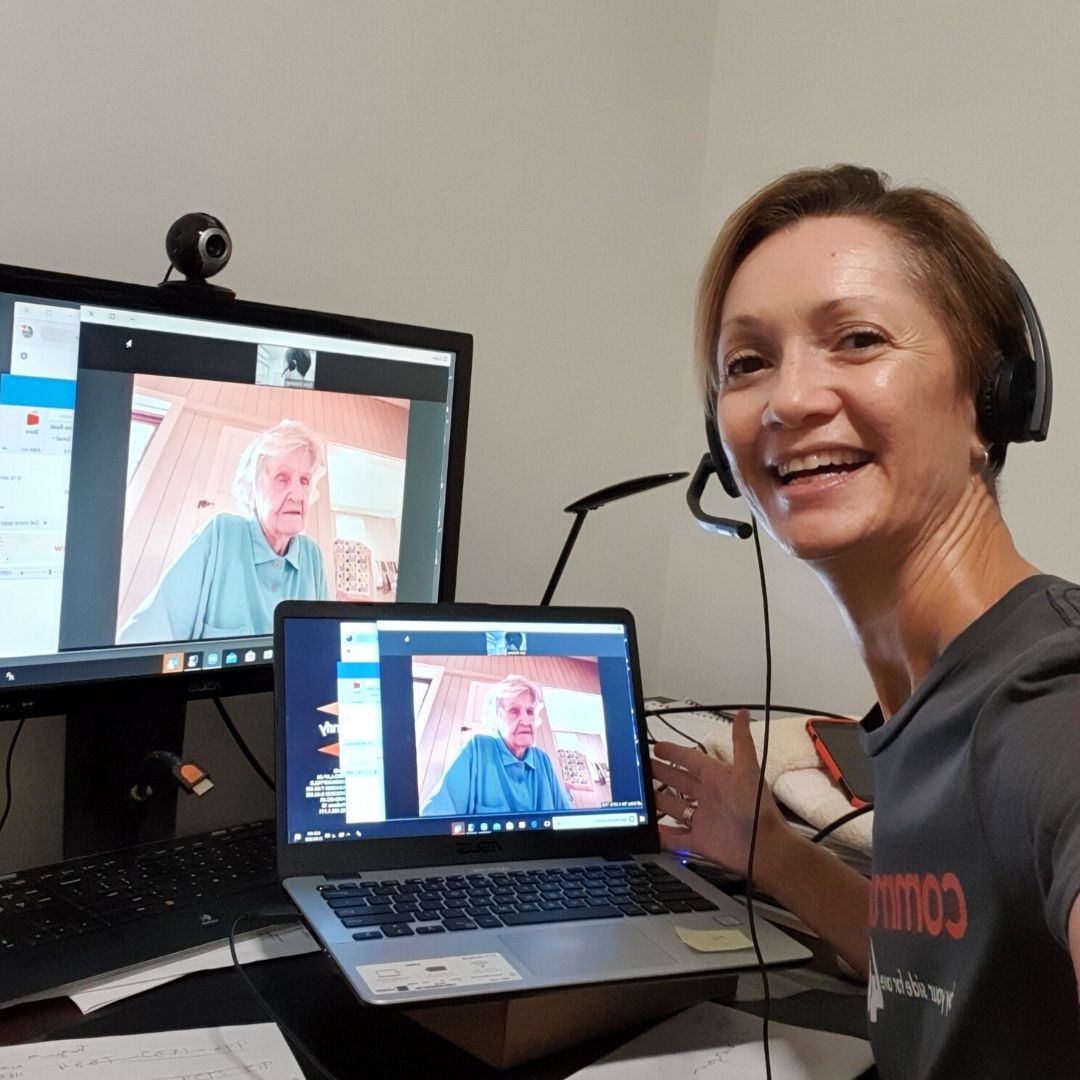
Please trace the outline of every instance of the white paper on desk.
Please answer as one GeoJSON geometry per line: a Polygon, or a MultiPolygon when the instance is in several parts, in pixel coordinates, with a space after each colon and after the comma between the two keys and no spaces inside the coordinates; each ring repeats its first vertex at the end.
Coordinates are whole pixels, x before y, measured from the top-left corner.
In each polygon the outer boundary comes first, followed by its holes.
{"type": "MultiPolygon", "coordinates": [[[[765,1075],[760,1017],[706,1001],[654,1027],[595,1064],[574,1074],[571,1080],[669,1080],[674,1076],[696,1077],[700,1080],[742,1080],[747,1076],[765,1075]]],[[[770,1022],[770,1054],[774,1080],[851,1080],[873,1064],[869,1043],[865,1040],[770,1022]]]]}
{"type": "Polygon", "coordinates": [[[62,1080],[75,1075],[81,1080],[200,1080],[207,1077],[224,1080],[252,1077],[261,1080],[303,1080],[303,1073],[275,1023],[263,1023],[135,1035],[68,1040],[0,1047],[0,1077],[13,1080],[62,1080]]]}
{"type": "MultiPolygon", "coordinates": [[[[232,966],[232,960],[227,942],[218,942],[176,956],[128,968],[119,973],[85,981],[65,989],[78,1008],[85,1014],[127,997],[149,990],[193,972],[232,966]]],[[[274,925],[236,938],[237,955],[241,964],[316,951],[320,948],[304,927],[298,924],[274,925]]]]}

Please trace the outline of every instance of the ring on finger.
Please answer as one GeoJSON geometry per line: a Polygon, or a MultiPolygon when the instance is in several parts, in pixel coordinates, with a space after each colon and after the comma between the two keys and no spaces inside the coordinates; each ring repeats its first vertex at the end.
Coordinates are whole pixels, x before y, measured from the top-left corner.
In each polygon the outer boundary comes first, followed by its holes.
{"type": "Polygon", "coordinates": [[[692,823],[692,820],[697,808],[696,804],[688,804],[683,811],[680,819],[683,826],[690,828],[692,823]]]}

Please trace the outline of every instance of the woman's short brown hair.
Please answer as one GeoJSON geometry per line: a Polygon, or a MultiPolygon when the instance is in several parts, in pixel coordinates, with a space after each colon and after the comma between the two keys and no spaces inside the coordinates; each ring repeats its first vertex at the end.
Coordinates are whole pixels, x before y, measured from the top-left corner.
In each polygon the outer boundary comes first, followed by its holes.
{"type": "MultiPolygon", "coordinates": [[[[709,409],[715,405],[719,327],[724,297],[737,270],[749,254],[768,236],[805,218],[840,216],[866,218],[882,225],[901,244],[910,283],[941,320],[957,360],[960,382],[978,404],[981,389],[992,379],[1002,355],[1019,356],[1029,351],[1025,319],[1004,263],[981,228],[955,200],[921,186],[893,187],[887,174],[864,167],[842,164],[787,173],[760,190],[728,218],[712,249],[701,278],[697,306],[696,356],[702,387],[709,409]]],[[[1005,444],[992,446],[989,465],[995,474],[1004,462],[1005,444]]]]}

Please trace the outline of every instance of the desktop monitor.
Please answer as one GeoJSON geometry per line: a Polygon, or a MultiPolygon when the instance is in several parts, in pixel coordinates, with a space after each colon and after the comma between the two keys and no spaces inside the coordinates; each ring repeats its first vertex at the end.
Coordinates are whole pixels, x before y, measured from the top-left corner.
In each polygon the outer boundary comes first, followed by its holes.
{"type": "Polygon", "coordinates": [[[66,712],[127,699],[149,708],[154,701],[270,689],[272,682],[272,611],[277,599],[297,597],[366,601],[453,599],[471,366],[471,338],[466,334],[231,299],[182,285],[150,287],[0,265],[0,717],[66,712]]]}

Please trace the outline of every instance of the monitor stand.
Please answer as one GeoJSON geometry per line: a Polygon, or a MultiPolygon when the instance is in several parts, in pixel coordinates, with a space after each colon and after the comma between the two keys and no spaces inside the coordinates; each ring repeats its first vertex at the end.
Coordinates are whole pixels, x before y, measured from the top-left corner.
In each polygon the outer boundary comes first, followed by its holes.
{"type": "Polygon", "coordinates": [[[158,749],[182,754],[187,699],[183,687],[156,687],[152,695],[143,686],[140,693],[119,690],[109,704],[68,711],[66,718],[63,829],[63,859],[69,859],[175,835],[177,787],[159,775],[152,798],[140,803],[131,797],[131,789],[139,779],[145,755],[158,749]]]}

